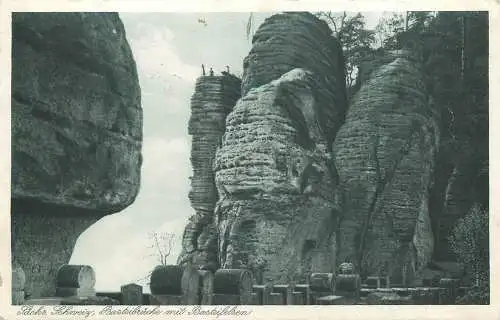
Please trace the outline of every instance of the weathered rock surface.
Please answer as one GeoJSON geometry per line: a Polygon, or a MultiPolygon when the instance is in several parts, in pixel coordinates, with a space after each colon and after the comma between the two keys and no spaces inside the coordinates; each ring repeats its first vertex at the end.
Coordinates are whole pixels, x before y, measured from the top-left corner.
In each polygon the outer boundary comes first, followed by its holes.
{"type": "Polygon", "coordinates": [[[126,39],[123,25],[116,13],[14,13],[12,24],[12,103],[12,258],[25,270],[28,288],[34,298],[53,295],[55,291],[55,278],[57,269],[69,260],[77,238],[84,230],[104,215],[122,210],[133,202],[139,189],[142,135],[142,114],[140,92],[135,63],[126,39]]]}
{"type": "Polygon", "coordinates": [[[431,185],[435,158],[439,143],[439,132],[435,113],[429,104],[418,63],[406,52],[392,52],[382,60],[377,60],[373,69],[365,75],[367,79],[361,86],[349,108],[345,124],[340,128],[333,146],[334,157],[342,191],[342,216],[339,228],[338,261],[353,261],[362,274],[389,274],[395,282],[410,281],[416,270],[426,265],[432,255],[433,239],[428,209],[429,189],[431,185]]]}
{"type": "Polygon", "coordinates": [[[217,230],[219,237],[218,255],[221,268],[248,268],[265,281],[288,281],[292,279],[301,279],[312,272],[331,272],[335,262],[335,208],[333,192],[335,188],[326,147],[326,138],[321,133],[317,112],[322,106],[316,98],[323,88],[314,73],[301,69],[294,69],[276,80],[248,91],[238,102],[227,118],[222,147],[216,152],[215,167],[215,179],[220,199],[215,210],[217,230]]]}
{"type": "MultiPolygon", "coordinates": [[[[253,38],[253,47],[244,61],[244,72],[241,85],[242,97],[226,119],[225,127],[220,124],[223,107],[204,120],[193,111],[189,129],[203,126],[199,131],[212,136],[210,141],[198,142],[193,129],[193,155],[200,154],[191,158],[195,175],[190,199],[197,212],[190,220],[184,234],[183,251],[178,259],[182,263],[188,261],[206,268],[250,268],[259,283],[263,281],[284,281],[301,278],[304,282],[311,272],[332,272],[335,264],[335,228],[336,224],[335,187],[328,150],[343,119],[346,107],[343,57],[341,47],[326,24],[311,14],[295,12],[275,15],[267,19],[259,28],[253,38]],[[210,155],[219,139],[219,128],[225,129],[221,147],[217,150],[213,167],[218,194],[213,193],[208,169],[211,163],[210,155]],[[217,203],[213,209],[214,199],[217,203]]],[[[201,78],[197,86],[201,100],[208,99],[200,89],[201,78]]]]}
{"type": "Polygon", "coordinates": [[[71,13],[53,13],[47,14],[21,13],[13,14],[12,117],[12,196],[17,199],[25,198],[55,204],[109,212],[117,212],[132,203],[138,191],[140,174],[142,130],[142,110],[140,104],[140,90],[134,61],[126,39],[124,28],[117,14],[71,13]]]}
{"type": "Polygon", "coordinates": [[[255,34],[252,40],[253,47],[248,55],[244,60],[244,72],[242,80],[242,95],[246,94],[250,89],[261,86],[279,78],[284,74],[296,68],[302,68],[315,74],[322,89],[316,92],[318,103],[321,107],[317,110],[319,126],[327,140],[329,148],[340,126],[343,122],[346,108],[346,97],[344,67],[344,60],[341,46],[337,39],[331,36],[332,31],[324,21],[320,20],[310,13],[304,12],[289,12],[282,14],[275,14],[264,21],[255,34]]]}
{"type": "Polygon", "coordinates": [[[227,74],[223,76],[203,76],[197,80],[195,90],[191,100],[191,116],[189,122],[188,132],[192,136],[191,161],[193,172],[191,179],[191,190],[189,194],[189,198],[192,206],[195,210],[196,214],[191,217],[183,235],[183,249],[179,258],[179,262],[192,261],[199,265],[204,265],[211,261],[216,261],[217,236],[215,230],[213,215],[214,208],[218,197],[214,179],[213,163],[216,150],[221,144],[222,136],[225,130],[225,121],[227,116],[240,96],[241,80],[233,75],[227,74]]]}

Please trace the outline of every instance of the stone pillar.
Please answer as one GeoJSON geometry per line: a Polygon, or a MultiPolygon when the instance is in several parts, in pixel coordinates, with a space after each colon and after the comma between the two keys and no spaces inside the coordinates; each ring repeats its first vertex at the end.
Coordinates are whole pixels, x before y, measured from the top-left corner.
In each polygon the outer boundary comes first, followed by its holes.
{"type": "Polygon", "coordinates": [[[361,280],[359,274],[340,274],[336,276],[335,285],[335,295],[342,296],[352,299],[354,299],[354,301],[358,301],[360,297],[361,284],[361,280]]]}
{"type": "Polygon", "coordinates": [[[333,273],[312,273],[309,279],[309,288],[311,292],[311,296],[312,304],[317,304],[317,298],[334,294],[334,277],[333,273]]]}
{"type": "Polygon", "coordinates": [[[214,282],[214,304],[219,305],[251,305],[253,300],[252,294],[253,286],[253,279],[252,275],[248,270],[242,269],[220,269],[215,273],[214,282]]]}
{"type": "Polygon", "coordinates": [[[167,265],[165,266],[157,266],[153,271],[150,282],[151,298],[150,296],[151,304],[170,305],[196,305],[200,303],[200,286],[201,276],[198,271],[193,268],[189,267],[184,268],[178,265],[167,265]]]}
{"type": "Polygon", "coordinates": [[[439,285],[442,289],[439,295],[439,304],[442,305],[447,305],[454,304],[458,294],[459,284],[460,286],[460,281],[459,279],[447,278],[443,278],[439,280],[439,285]]]}
{"type": "Polygon", "coordinates": [[[296,284],[294,288],[296,292],[299,292],[303,294],[304,300],[304,304],[307,305],[314,304],[311,299],[311,292],[309,284],[296,284]]]}
{"type": "Polygon", "coordinates": [[[56,296],[61,297],[69,297],[73,296],[82,297],[88,297],[95,296],[96,294],[94,287],[96,281],[95,277],[95,273],[92,267],[84,265],[64,265],[59,268],[56,279],[56,296]]]}
{"type": "Polygon", "coordinates": [[[142,305],[143,303],[143,287],[137,284],[131,283],[132,284],[128,284],[121,287],[121,304],[124,305],[142,305]]]}
{"type": "Polygon", "coordinates": [[[183,270],[182,266],[174,265],[170,265],[164,266],[160,265],[160,266],[155,267],[151,275],[150,282],[150,290],[152,295],[161,294],[168,294],[181,295],[182,292],[181,285],[183,270]]]}
{"type": "Polygon", "coordinates": [[[289,304],[294,305],[306,305],[307,303],[306,295],[302,292],[297,291],[293,291],[292,294],[292,302],[289,304]]]}
{"type": "Polygon", "coordinates": [[[380,288],[381,286],[381,278],[379,277],[373,276],[369,276],[371,277],[367,277],[366,282],[367,287],[370,288],[380,288]]]}
{"type": "Polygon", "coordinates": [[[269,303],[269,297],[271,290],[271,289],[270,285],[266,284],[264,285],[253,285],[253,292],[256,294],[257,298],[258,305],[268,305],[269,303]]]}
{"type": "Polygon", "coordinates": [[[294,285],[288,284],[290,285],[274,285],[272,289],[273,289],[273,292],[282,294],[284,298],[284,304],[289,305],[291,305],[293,301],[293,298],[292,293],[294,290],[294,285]]]}
{"type": "Polygon", "coordinates": [[[190,262],[198,266],[207,265],[216,267],[218,263],[217,254],[217,235],[215,230],[214,217],[215,205],[219,197],[215,183],[213,165],[217,148],[219,148],[225,131],[226,118],[241,94],[241,80],[235,76],[227,74],[222,76],[203,76],[197,79],[195,85],[195,91],[191,98],[191,114],[188,125],[188,134],[192,136],[191,151],[191,166],[193,170],[191,181],[191,189],[187,195],[196,215],[191,216],[183,234],[182,247],[178,262],[182,264],[190,262]]]}
{"type": "Polygon", "coordinates": [[[201,275],[199,271],[191,265],[189,265],[184,268],[181,283],[182,292],[183,300],[183,305],[199,305],[201,302],[201,296],[202,290],[200,287],[203,281],[201,275]]]}
{"type": "Polygon", "coordinates": [[[180,305],[198,305],[202,304],[207,305],[213,304],[213,290],[214,276],[209,270],[198,270],[190,265],[183,267],[179,265],[168,265],[166,266],[157,266],[151,276],[150,286],[151,294],[150,296],[151,304],[180,305]]]}
{"type": "Polygon", "coordinates": [[[384,277],[380,277],[380,286],[383,288],[389,288],[391,287],[390,276],[382,276],[384,277]]]}
{"type": "Polygon", "coordinates": [[[269,305],[285,305],[285,298],[283,294],[279,293],[272,292],[269,296],[269,305]]]}

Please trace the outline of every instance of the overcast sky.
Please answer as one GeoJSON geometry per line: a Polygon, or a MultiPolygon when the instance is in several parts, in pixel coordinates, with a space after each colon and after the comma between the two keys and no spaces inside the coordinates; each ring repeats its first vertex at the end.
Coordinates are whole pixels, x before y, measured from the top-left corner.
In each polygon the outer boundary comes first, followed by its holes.
{"type": "MultiPolygon", "coordinates": [[[[187,133],[187,125],[190,114],[190,98],[193,92],[195,79],[200,75],[202,63],[218,72],[224,70],[227,64],[235,74],[241,73],[243,59],[251,48],[250,41],[246,39],[246,25],[250,13],[120,13],[137,66],[142,94],[142,104],[144,117],[143,128],[144,137],[141,187],[136,201],[122,212],[105,217],[82,234],[78,240],[70,264],[89,264],[95,269],[97,280],[96,287],[97,291],[119,291],[121,285],[136,281],[143,277],[158,264],[148,246],[152,243],[148,235],[152,232],[166,232],[176,234],[176,243],[169,262],[175,265],[180,249],[180,240],[188,218],[194,213],[188,201],[189,179],[191,175],[190,154],[191,137],[187,133]],[[207,24],[198,22],[201,17],[207,24]]],[[[374,28],[382,12],[365,13],[368,28],[374,28]]],[[[266,13],[254,14],[256,27],[272,14],[266,13]]],[[[149,288],[145,286],[144,291],[149,292],[149,288]]]]}

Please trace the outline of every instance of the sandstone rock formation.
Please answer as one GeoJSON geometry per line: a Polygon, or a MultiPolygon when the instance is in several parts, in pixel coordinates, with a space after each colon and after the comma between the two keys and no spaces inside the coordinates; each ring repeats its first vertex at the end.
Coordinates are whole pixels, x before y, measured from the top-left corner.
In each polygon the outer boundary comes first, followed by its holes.
{"type": "MultiPolygon", "coordinates": [[[[190,220],[184,234],[183,252],[179,258],[180,263],[190,261],[197,265],[206,265],[224,268],[250,268],[259,281],[281,281],[303,278],[311,272],[331,272],[335,264],[335,225],[336,213],[334,193],[335,185],[328,150],[344,117],[346,102],[342,51],[338,42],[331,35],[331,31],[325,23],[309,13],[287,13],[271,16],[260,26],[253,39],[253,48],[245,59],[241,90],[243,95],[227,118],[221,147],[217,150],[213,167],[218,196],[213,196],[208,172],[196,168],[207,168],[210,164],[210,155],[217,138],[195,146],[196,139],[193,135],[193,154],[199,152],[205,157],[192,159],[193,168],[200,178],[193,177],[193,189],[189,197],[197,212],[190,220]],[[212,206],[214,199],[218,199],[216,207],[212,206]]],[[[221,127],[218,121],[222,116],[220,112],[202,125],[212,132],[221,127]]],[[[196,112],[194,108],[190,127],[193,127],[196,112]]],[[[198,83],[194,99],[200,90],[201,79],[198,83]]],[[[195,119],[197,127],[202,123],[195,119]]]]}
{"type": "Polygon", "coordinates": [[[179,258],[179,262],[192,261],[199,265],[207,265],[216,261],[216,235],[213,217],[213,212],[218,197],[214,179],[213,163],[216,150],[221,144],[222,136],[225,130],[225,121],[227,116],[240,96],[241,80],[233,75],[228,74],[221,76],[203,76],[197,80],[195,90],[191,100],[191,116],[189,121],[188,132],[192,137],[191,161],[193,172],[191,179],[191,190],[189,194],[189,198],[192,206],[195,210],[196,214],[191,217],[183,235],[182,252],[179,258]]]}
{"type": "Polygon", "coordinates": [[[255,88],[276,79],[295,68],[303,68],[315,74],[323,90],[317,92],[318,107],[318,121],[328,144],[328,149],[343,121],[346,107],[346,97],[344,67],[344,59],[340,43],[332,36],[332,31],[325,22],[306,12],[290,12],[282,14],[273,15],[264,21],[255,34],[252,41],[252,49],[244,60],[244,72],[242,80],[242,95],[246,94],[251,88],[255,88]]]}
{"type": "Polygon", "coordinates": [[[249,268],[264,281],[287,281],[301,278],[312,272],[331,272],[335,262],[335,215],[334,194],[335,184],[333,180],[325,140],[317,120],[317,109],[322,108],[315,96],[323,89],[313,73],[302,69],[294,69],[274,81],[250,90],[237,104],[227,119],[227,126],[222,145],[217,152],[215,163],[215,179],[220,198],[215,211],[219,238],[218,256],[221,268],[249,268]]]}
{"type": "Polygon", "coordinates": [[[122,210],[133,202],[139,189],[142,139],[142,108],[136,66],[126,39],[124,27],[116,13],[14,13],[12,24],[12,174],[12,257],[25,271],[28,290],[34,298],[53,295],[55,291],[55,275],[59,266],[68,262],[77,238],[89,226],[105,215],[122,210]]]}
{"type": "Polygon", "coordinates": [[[351,261],[364,274],[389,274],[395,283],[410,281],[412,276],[430,260],[433,249],[433,237],[428,209],[429,191],[431,186],[435,159],[439,143],[439,132],[436,113],[429,103],[419,66],[407,51],[390,53],[382,59],[374,60],[371,71],[363,75],[366,79],[350,105],[345,124],[340,128],[333,146],[334,157],[342,191],[342,216],[339,227],[338,256],[339,261],[351,261]]]}
{"type": "Polygon", "coordinates": [[[190,200],[197,213],[190,220],[184,232],[183,250],[179,258],[180,263],[190,262],[206,268],[250,268],[259,281],[266,280],[278,281],[305,276],[312,271],[331,272],[335,263],[335,185],[331,170],[328,150],[343,119],[346,105],[342,50],[326,24],[309,13],[286,13],[272,16],[260,26],[253,39],[253,48],[245,60],[241,91],[243,95],[227,118],[225,126],[219,122],[233,106],[219,102],[204,108],[202,112],[210,112],[209,118],[200,112],[200,106],[213,100],[209,91],[217,91],[216,79],[204,76],[198,81],[192,103],[193,112],[189,127],[193,138],[192,162],[194,173],[190,200]],[[217,151],[213,168],[218,193],[213,192],[210,168],[214,159],[212,155],[219,143],[221,130],[225,133],[220,147],[217,151]],[[218,200],[214,209],[214,200],[218,200]]]}
{"type": "Polygon", "coordinates": [[[260,26],[253,39],[253,48],[244,61],[244,74],[242,80],[242,97],[228,116],[221,148],[217,150],[214,166],[215,178],[219,199],[214,211],[215,221],[211,228],[214,236],[208,238],[217,243],[215,264],[223,268],[250,268],[258,281],[284,281],[302,279],[311,272],[332,272],[335,264],[335,228],[336,224],[335,185],[328,150],[343,119],[346,105],[342,50],[326,24],[309,13],[288,13],[271,16],[260,26]]]}
{"type": "MultiPolygon", "coordinates": [[[[213,191],[208,170],[200,170],[190,198],[197,212],[186,228],[180,262],[190,262],[210,268],[250,268],[258,281],[303,281],[310,272],[335,272],[337,264],[352,263],[353,269],[363,275],[389,276],[394,284],[411,284],[431,259],[434,249],[434,232],[429,207],[429,200],[440,142],[439,118],[435,107],[429,99],[420,63],[408,51],[378,52],[359,71],[357,92],[347,112],[342,50],[327,25],[308,13],[286,13],[273,15],[260,26],[253,38],[253,48],[245,59],[241,88],[242,96],[227,117],[221,146],[217,149],[213,163],[217,195],[213,191]]],[[[208,168],[217,139],[213,137],[209,142],[193,144],[193,154],[205,150],[203,159],[196,159],[198,168],[208,168]]],[[[207,133],[216,131],[213,124],[197,122],[207,133]]],[[[223,116],[220,112],[211,122],[218,123],[223,116]]]]}

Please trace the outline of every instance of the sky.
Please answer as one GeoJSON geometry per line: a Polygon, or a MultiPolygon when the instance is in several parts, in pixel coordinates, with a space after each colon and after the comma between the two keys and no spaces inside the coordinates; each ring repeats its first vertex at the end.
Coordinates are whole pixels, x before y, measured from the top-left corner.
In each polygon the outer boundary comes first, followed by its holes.
{"type": "MultiPolygon", "coordinates": [[[[196,78],[201,75],[201,63],[213,68],[216,73],[224,70],[228,64],[232,73],[241,74],[243,60],[251,48],[250,40],[246,38],[246,29],[249,13],[120,13],[137,67],[141,89],[143,114],[143,159],[140,191],[134,203],[123,211],[104,217],[84,232],[77,241],[70,263],[91,265],[96,272],[96,291],[119,291],[121,285],[133,282],[144,285],[144,291],[149,292],[145,279],[150,271],[159,264],[152,248],[151,232],[175,234],[175,243],[167,263],[175,264],[181,248],[181,237],[189,217],[195,213],[188,200],[189,178],[192,174],[190,158],[191,138],[188,134],[187,127],[190,111],[190,100],[196,78]]],[[[376,12],[364,12],[368,28],[374,28],[379,18],[388,13],[376,12]]],[[[254,26],[260,25],[272,13],[254,13],[254,26]]]]}

